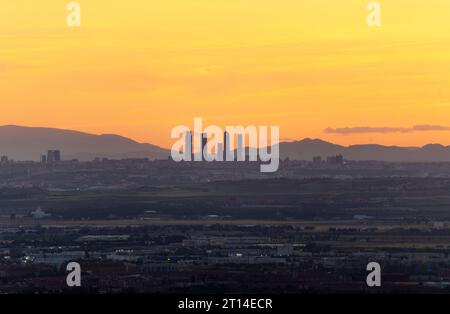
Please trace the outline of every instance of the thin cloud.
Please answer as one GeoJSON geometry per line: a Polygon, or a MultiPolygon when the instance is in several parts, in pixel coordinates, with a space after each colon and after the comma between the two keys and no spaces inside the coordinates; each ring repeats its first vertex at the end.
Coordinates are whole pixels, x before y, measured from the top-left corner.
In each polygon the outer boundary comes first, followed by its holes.
{"type": "Polygon", "coordinates": [[[330,128],[325,129],[323,133],[332,134],[349,135],[353,134],[376,133],[411,133],[416,132],[439,131],[450,131],[450,126],[432,125],[417,125],[408,128],[396,127],[369,127],[365,126],[359,127],[330,128]]]}
{"type": "Polygon", "coordinates": [[[449,131],[450,129],[450,127],[449,126],[431,125],[417,125],[413,127],[414,131],[449,131]]]}

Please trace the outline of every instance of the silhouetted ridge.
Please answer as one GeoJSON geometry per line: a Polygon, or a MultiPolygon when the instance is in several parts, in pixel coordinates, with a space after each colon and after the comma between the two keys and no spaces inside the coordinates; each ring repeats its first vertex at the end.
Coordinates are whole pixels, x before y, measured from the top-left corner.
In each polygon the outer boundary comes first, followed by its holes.
{"type": "MultiPolygon", "coordinates": [[[[25,127],[13,125],[0,126],[0,155],[7,155],[10,159],[19,160],[38,160],[41,155],[51,149],[61,150],[63,160],[77,158],[81,160],[91,160],[97,157],[104,157],[113,159],[134,158],[167,159],[170,155],[170,151],[151,144],[139,143],[133,140],[119,135],[111,134],[95,135],[78,131],[37,127],[25,127]]],[[[317,139],[306,138],[300,141],[279,143],[281,159],[285,158],[301,160],[311,160],[316,156],[326,157],[340,154],[349,160],[374,160],[396,162],[450,162],[450,146],[446,147],[439,144],[429,144],[422,147],[409,147],[387,146],[375,144],[359,144],[346,147],[317,139]]]]}
{"type": "Polygon", "coordinates": [[[151,144],[140,143],[122,136],[111,134],[97,135],[76,131],[51,128],[29,127],[24,127],[12,125],[0,126],[0,154],[6,155],[10,158],[16,160],[38,160],[41,154],[46,152],[50,149],[60,149],[64,160],[77,158],[81,160],[91,160],[97,157],[104,158],[118,159],[125,158],[137,158],[166,159],[169,155],[169,151],[151,144]]]}

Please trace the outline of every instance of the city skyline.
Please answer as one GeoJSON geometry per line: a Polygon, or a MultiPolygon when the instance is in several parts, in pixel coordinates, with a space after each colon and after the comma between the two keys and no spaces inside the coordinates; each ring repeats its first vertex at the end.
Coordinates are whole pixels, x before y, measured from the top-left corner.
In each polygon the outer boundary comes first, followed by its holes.
{"type": "MultiPolygon", "coordinates": [[[[323,129],[322,136],[316,137],[305,135],[304,137],[294,138],[280,138],[279,143],[284,143],[297,142],[310,139],[323,141],[346,147],[361,145],[379,145],[389,147],[414,147],[418,148],[430,145],[441,145],[445,147],[450,146],[450,141],[447,145],[446,141],[439,142],[433,141],[431,137],[422,143],[409,145],[393,144],[383,144],[383,141],[379,142],[375,142],[370,140],[366,142],[354,142],[347,144],[341,144],[341,141],[337,140],[338,141],[327,140],[327,134],[336,134],[343,138],[348,137],[348,134],[374,134],[372,133],[389,134],[395,133],[404,134],[413,134],[416,132],[438,133],[450,131],[450,127],[437,125],[418,125],[410,127],[359,127],[331,128],[323,129]],[[424,130],[413,131],[415,128],[423,128],[424,130]],[[375,128],[375,131],[370,130],[375,128]],[[428,130],[425,128],[431,128],[428,130]],[[364,129],[361,131],[357,130],[364,129]]],[[[13,127],[29,129],[36,129],[59,130],[73,132],[78,132],[84,134],[98,136],[107,136],[111,135],[123,137],[141,144],[149,144],[157,146],[163,149],[170,150],[173,143],[173,138],[166,145],[162,146],[157,145],[155,142],[141,141],[137,138],[129,137],[124,134],[109,132],[100,133],[87,131],[80,129],[75,129],[44,126],[38,126],[11,124],[6,124],[4,125],[0,125],[0,127],[13,127]]],[[[170,138],[170,133],[168,137],[170,138]]]]}
{"type": "MultiPolygon", "coordinates": [[[[89,161],[100,158],[115,159],[140,159],[144,158],[166,160],[174,151],[181,152],[185,151],[181,144],[185,147],[190,147],[191,138],[184,136],[173,143],[179,148],[165,149],[149,143],[141,143],[117,134],[104,134],[98,135],[80,132],[74,130],[47,128],[36,128],[13,126],[0,126],[0,154],[17,161],[37,160],[38,156],[42,162],[42,154],[55,149],[60,150],[64,160],[72,160],[89,161]]],[[[374,160],[390,162],[450,162],[450,147],[437,143],[428,143],[422,146],[386,146],[367,143],[345,146],[319,139],[304,138],[296,141],[287,141],[283,139],[279,140],[280,146],[275,149],[280,151],[281,159],[304,160],[309,161],[318,156],[324,157],[338,155],[342,155],[349,160],[374,160]]],[[[256,152],[256,147],[250,143],[255,142],[255,134],[246,133],[245,140],[241,136],[241,145],[239,145],[239,133],[235,133],[234,145],[228,135],[225,145],[228,149],[233,148],[235,154],[239,155],[239,147],[251,147],[255,148],[252,152],[256,152]]],[[[210,133],[207,137],[213,139],[209,143],[214,152],[214,144],[219,151],[223,150],[223,140],[220,147],[215,139],[225,138],[226,132],[219,136],[210,133]]],[[[200,142],[197,147],[206,146],[206,141],[200,142]]],[[[257,149],[265,151],[265,144],[257,149]]],[[[344,132],[352,131],[346,129],[337,131],[344,132]]],[[[190,135],[191,131],[186,131],[190,135]]],[[[403,130],[402,132],[411,132],[403,130]]]]}

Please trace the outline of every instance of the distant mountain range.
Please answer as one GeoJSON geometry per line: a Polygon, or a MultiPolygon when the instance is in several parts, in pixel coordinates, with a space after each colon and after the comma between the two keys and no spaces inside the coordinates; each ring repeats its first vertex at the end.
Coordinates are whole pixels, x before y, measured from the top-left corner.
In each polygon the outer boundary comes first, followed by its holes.
{"type": "Polygon", "coordinates": [[[45,128],[14,126],[0,126],[0,155],[7,155],[10,159],[19,160],[39,160],[41,155],[52,149],[57,149],[61,150],[62,158],[68,160],[76,158],[80,160],[92,160],[97,157],[104,157],[113,159],[134,158],[167,159],[170,153],[169,151],[151,144],[140,143],[124,137],[110,134],[96,135],[75,131],[50,128],[45,128]]]}
{"type": "Polygon", "coordinates": [[[387,146],[372,144],[353,145],[348,147],[334,144],[317,139],[305,139],[300,141],[280,143],[280,158],[288,158],[296,160],[311,160],[315,156],[320,156],[324,158],[328,156],[342,154],[346,160],[371,160],[395,162],[450,162],[450,146],[445,147],[439,144],[429,144],[422,147],[409,147],[387,146]]]}
{"type": "MultiPolygon", "coordinates": [[[[97,157],[114,159],[133,158],[166,159],[170,156],[170,151],[151,144],[137,142],[121,136],[112,134],[96,135],[75,131],[58,129],[15,126],[0,126],[0,155],[7,155],[10,159],[19,160],[38,160],[41,155],[52,149],[59,149],[62,153],[62,158],[67,160],[76,158],[80,160],[92,160],[97,157]]],[[[281,159],[287,158],[298,160],[311,160],[315,156],[327,157],[333,155],[342,154],[347,160],[372,160],[398,162],[450,162],[450,146],[445,147],[439,144],[430,144],[423,147],[408,147],[386,146],[369,144],[363,145],[341,146],[317,139],[305,139],[300,141],[279,143],[281,159]]]]}

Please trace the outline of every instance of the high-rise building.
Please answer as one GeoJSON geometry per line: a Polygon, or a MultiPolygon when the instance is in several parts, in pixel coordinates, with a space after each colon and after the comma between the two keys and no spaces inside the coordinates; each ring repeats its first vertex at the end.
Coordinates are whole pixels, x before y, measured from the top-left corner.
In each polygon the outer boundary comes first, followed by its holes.
{"type": "Polygon", "coordinates": [[[185,150],[184,152],[185,160],[193,161],[193,146],[192,131],[188,131],[185,135],[185,150]]]}
{"type": "Polygon", "coordinates": [[[48,150],[47,155],[47,162],[50,163],[54,162],[55,160],[55,158],[53,150],[48,150]]]}
{"type": "Polygon", "coordinates": [[[55,161],[61,161],[61,154],[60,150],[54,150],[55,161]]]}
{"type": "Polygon", "coordinates": [[[61,154],[59,150],[50,150],[47,152],[47,156],[46,161],[49,163],[57,162],[61,160],[61,154]]]}
{"type": "Polygon", "coordinates": [[[344,159],[342,155],[334,155],[336,156],[331,156],[327,157],[327,164],[338,166],[342,166],[344,163],[344,159]]]}
{"type": "Polygon", "coordinates": [[[205,155],[205,149],[207,145],[208,141],[208,134],[206,133],[202,133],[202,140],[201,151],[202,157],[204,153],[205,155]]]}
{"type": "Polygon", "coordinates": [[[238,134],[237,152],[237,161],[245,161],[245,155],[244,142],[243,144],[244,139],[242,134],[238,134]]]}
{"type": "Polygon", "coordinates": [[[225,160],[223,159],[225,155],[224,153],[223,144],[223,143],[217,143],[217,150],[216,152],[217,160],[221,161],[225,160]]]}
{"type": "Polygon", "coordinates": [[[1,164],[5,164],[8,163],[8,157],[6,156],[1,156],[0,161],[1,164]]]}
{"type": "Polygon", "coordinates": [[[231,157],[231,150],[230,137],[228,132],[224,132],[223,147],[223,160],[226,161],[227,161],[227,155],[231,157]]]}

